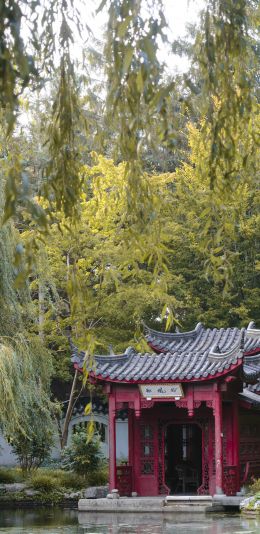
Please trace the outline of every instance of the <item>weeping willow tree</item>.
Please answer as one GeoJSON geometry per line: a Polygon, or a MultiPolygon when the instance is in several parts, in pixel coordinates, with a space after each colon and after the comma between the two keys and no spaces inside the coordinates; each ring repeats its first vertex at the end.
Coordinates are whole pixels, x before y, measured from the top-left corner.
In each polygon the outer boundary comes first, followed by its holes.
{"type": "MultiPolygon", "coordinates": [[[[44,84],[44,78],[52,79],[58,61],[59,82],[53,99],[52,118],[45,140],[49,147],[50,159],[46,166],[46,175],[42,192],[48,202],[63,210],[66,216],[75,215],[81,189],[81,183],[78,163],[80,155],[75,144],[78,123],[82,115],[72,50],[76,27],[86,40],[92,34],[87,26],[82,25],[80,13],[72,1],[45,1],[40,9],[40,3],[21,0],[8,0],[1,8],[0,38],[5,52],[1,57],[0,101],[6,112],[6,119],[9,129],[13,127],[19,104],[19,97],[27,87],[31,89],[40,83],[44,84]],[[26,44],[22,38],[25,21],[29,27],[29,37],[26,44]],[[38,17],[34,16],[35,9],[38,17]]],[[[174,83],[166,84],[164,78],[164,67],[158,59],[159,42],[167,40],[163,0],[148,2],[144,0],[103,0],[100,5],[93,3],[100,10],[108,8],[108,19],[105,49],[107,92],[107,113],[116,125],[120,157],[127,161],[125,179],[128,196],[129,213],[136,224],[147,225],[154,204],[148,183],[142,169],[142,159],[143,147],[151,142],[154,123],[158,124],[156,144],[173,144],[175,139],[173,106],[168,103],[174,83]]],[[[236,171],[233,167],[234,156],[239,147],[239,137],[242,130],[247,127],[255,110],[255,87],[251,80],[255,74],[257,29],[259,17],[259,5],[252,0],[208,0],[202,22],[196,60],[200,64],[205,105],[202,111],[211,127],[205,135],[210,143],[208,166],[212,189],[218,195],[223,192],[223,200],[228,202],[228,192],[236,183],[236,171]],[[226,163],[219,164],[219,158],[226,163]]],[[[10,217],[15,210],[18,198],[23,196],[23,180],[18,171],[18,176],[9,181],[7,186],[6,217],[10,217]]],[[[27,207],[38,224],[44,228],[48,223],[49,211],[42,212],[31,205],[25,195],[27,207]]],[[[252,147],[248,146],[244,156],[244,165],[252,147]]],[[[91,132],[86,124],[86,143],[91,132]]],[[[89,78],[86,64],[84,77],[89,78]]]]}
{"type": "MultiPolygon", "coordinates": [[[[9,222],[0,230],[0,254],[1,258],[0,267],[0,390],[1,402],[0,426],[6,436],[15,442],[18,435],[22,436],[27,443],[35,439],[42,428],[47,432],[52,429],[52,406],[49,393],[50,381],[52,366],[50,355],[41,342],[39,338],[33,331],[35,324],[35,317],[32,312],[28,287],[16,288],[14,283],[16,274],[14,263],[14,253],[17,242],[17,236],[13,223],[9,222]],[[37,427],[31,423],[37,420],[37,427]]],[[[0,200],[0,213],[2,213],[4,201],[3,187],[1,187],[0,200]]]]}

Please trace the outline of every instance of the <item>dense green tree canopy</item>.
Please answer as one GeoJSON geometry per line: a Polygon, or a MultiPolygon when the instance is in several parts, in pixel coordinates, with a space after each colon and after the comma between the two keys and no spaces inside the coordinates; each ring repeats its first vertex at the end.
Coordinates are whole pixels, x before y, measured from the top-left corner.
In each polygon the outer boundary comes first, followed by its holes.
{"type": "Polygon", "coordinates": [[[0,369],[4,405],[0,421],[10,434],[26,412],[24,430],[28,436],[32,411],[50,425],[49,382],[53,360],[54,376],[68,379],[69,334],[92,357],[93,351],[124,350],[129,343],[144,347],[141,332],[142,321],[168,328],[192,328],[199,319],[211,326],[243,324],[251,319],[258,320],[259,309],[259,82],[257,53],[259,49],[259,4],[251,0],[207,0],[198,27],[188,42],[169,43],[163,1],[103,0],[96,9],[108,11],[108,21],[103,43],[81,21],[80,13],[72,1],[9,0],[0,4],[0,83],[1,129],[0,209],[2,225],[0,236],[1,346],[0,369]],[[157,53],[162,43],[166,48],[190,55],[191,66],[184,76],[168,74],[157,53]],[[74,61],[73,42],[80,36],[93,44],[81,60],[74,61]],[[28,388],[21,388],[27,379],[28,388]]]}

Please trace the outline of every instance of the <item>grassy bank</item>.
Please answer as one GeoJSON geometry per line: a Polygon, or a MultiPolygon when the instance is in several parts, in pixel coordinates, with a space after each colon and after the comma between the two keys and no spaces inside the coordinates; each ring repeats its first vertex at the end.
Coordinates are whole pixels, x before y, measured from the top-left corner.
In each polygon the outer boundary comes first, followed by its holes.
{"type": "Polygon", "coordinates": [[[86,477],[82,476],[73,472],[58,469],[40,468],[36,472],[24,473],[20,468],[0,468],[0,505],[2,508],[10,505],[14,506],[47,505],[69,505],[75,503],[83,494],[85,489],[91,486],[102,486],[107,484],[108,478],[108,472],[106,467],[86,477]]]}

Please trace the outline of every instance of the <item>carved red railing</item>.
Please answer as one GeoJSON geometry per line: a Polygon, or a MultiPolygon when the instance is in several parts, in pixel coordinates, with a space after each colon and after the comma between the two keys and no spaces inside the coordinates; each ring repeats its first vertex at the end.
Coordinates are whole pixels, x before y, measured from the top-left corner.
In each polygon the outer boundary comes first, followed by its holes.
{"type": "Polygon", "coordinates": [[[119,465],[121,466],[117,466],[117,488],[119,492],[120,496],[131,496],[132,490],[132,466],[126,465],[119,465]]]}
{"type": "Polygon", "coordinates": [[[236,466],[230,465],[226,465],[223,470],[224,472],[224,493],[229,496],[234,496],[238,490],[238,478],[239,474],[238,467],[236,466]]]}

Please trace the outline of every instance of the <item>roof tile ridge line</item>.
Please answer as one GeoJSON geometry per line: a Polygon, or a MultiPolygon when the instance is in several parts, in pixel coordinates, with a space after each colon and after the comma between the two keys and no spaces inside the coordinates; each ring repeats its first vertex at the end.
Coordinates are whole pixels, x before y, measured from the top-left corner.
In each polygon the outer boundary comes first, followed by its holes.
{"type": "Polygon", "coordinates": [[[243,340],[243,334],[244,336],[243,329],[242,329],[240,333],[240,336],[238,340],[229,350],[222,352],[220,350],[218,344],[218,342],[214,344],[213,345],[210,350],[208,356],[209,360],[223,360],[233,356],[237,353],[237,359],[239,359],[243,357],[243,348],[242,344],[243,340]]]}
{"type": "Polygon", "coordinates": [[[247,381],[253,380],[254,382],[257,381],[260,375],[260,369],[252,369],[250,373],[250,367],[251,366],[243,366],[242,371],[243,378],[247,381]],[[247,370],[248,368],[249,370],[247,370]]]}
{"type": "Polygon", "coordinates": [[[239,393],[239,395],[243,396],[243,395],[248,397],[248,399],[254,400],[259,403],[260,403],[260,398],[256,398],[260,396],[259,395],[255,393],[248,389],[248,387],[244,387],[242,392],[239,393]],[[252,394],[252,398],[251,396],[252,394]]]}
{"type": "Polygon", "coordinates": [[[146,330],[148,334],[149,333],[154,334],[159,337],[160,336],[161,336],[166,339],[178,339],[184,337],[188,337],[195,334],[198,334],[202,328],[204,328],[202,323],[200,321],[196,326],[194,330],[189,331],[185,332],[161,332],[153,329],[144,323],[143,324],[144,330],[146,330]]]}
{"type": "Polygon", "coordinates": [[[99,355],[97,354],[94,355],[94,359],[98,361],[111,362],[109,361],[115,362],[119,361],[118,362],[122,359],[130,358],[133,356],[138,354],[136,350],[132,347],[128,347],[125,351],[124,353],[118,354],[99,355]]]}
{"type": "Polygon", "coordinates": [[[256,362],[260,364],[260,349],[259,347],[259,352],[254,354],[248,355],[245,352],[244,355],[244,363],[247,364],[255,363],[256,362]]]}
{"type": "Polygon", "coordinates": [[[260,329],[256,329],[255,327],[255,323],[252,321],[251,321],[248,326],[246,330],[245,329],[245,334],[247,337],[260,338],[260,329]]]}

